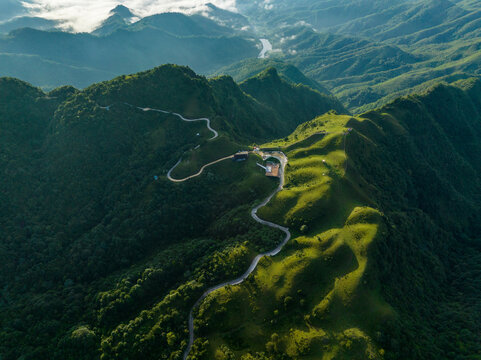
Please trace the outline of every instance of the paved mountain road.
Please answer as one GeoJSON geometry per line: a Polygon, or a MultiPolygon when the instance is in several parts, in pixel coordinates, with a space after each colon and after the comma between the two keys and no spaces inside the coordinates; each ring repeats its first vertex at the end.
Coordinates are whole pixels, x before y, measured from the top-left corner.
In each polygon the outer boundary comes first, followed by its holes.
{"type": "MultiPolygon", "coordinates": [[[[257,214],[258,210],[268,204],[277,193],[283,189],[285,168],[288,161],[287,157],[281,152],[259,152],[258,154],[263,157],[273,157],[279,160],[281,164],[281,172],[280,183],[277,189],[261,203],[252,209],[251,216],[255,221],[263,225],[280,230],[285,233],[284,240],[272,251],[258,255],[254,258],[249,267],[243,275],[236,279],[219,284],[205,291],[190,310],[189,317],[189,343],[184,353],[183,359],[187,360],[189,354],[192,348],[194,341],[194,311],[208,295],[224,287],[238,285],[242,283],[254,272],[262,258],[275,256],[280,253],[291,237],[289,229],[280,225],[260,219],[257,214]]],[[[172,170],[180,164],[181,160],[169,171],[168,176],[169,180],[176,182],[183,182],[193,178],[199,176],[206,167],[227,159],[233,158],[233,156],[222,158],[206,165],[196,174],[181,180],[172,179],[171,174],[172,170]]]]}
{"type": "MultiPolygon", "coordinates": [[[[257,214],[258,210],[268,204],[276,194],[283,189],[285,169],[288,162],[288,158],[284,153],[277,151],[269,152],[257,151],[256,153],[264,159],[271,157],[278,159],[281,165],[280,183],[277,189],[262,202],[251,210],[251,217],[257,222],[263,225],[280,230],[286,234],[283,241],[272,251],[257,255],[253,260],[245,273],[236,279],[219,284],[206,290],[190,310],[188,323],[189,331],[189,343],[184,353],[183,359],[187,360],[189,354],[192,348],[194,341],[194,311],[209,294],[226,286],[232,286],[241,284],[254,272],[262,258],[275,256],[281,252],[281,251],[291,238],[289,229],[280,225],[260,219],[257,214]]],[[[187,122],[206,121],[208,130],[213,133],[213,137],[208,140],[213,140],[219,136],[218,132],[211,127],[211,122],[209,118],[188,119],[177,113],[174,113],[163,110],[146,107],[137,107],[127,103],[126,105],[139,109],[145,112],[151,111],[174,115],[187,122]]],[[[182,179],[174,179],[171,172],[182,162],[181,158],[168,172],[167,177],[171,182],[179,183],[187,181],[201,175],[206,168],[213,165],[226,160],[231,159],[235,156],[231,155],[219,159],[204,165],[197,173],[182,179]]],[[[273,48],[267,40],[263,39],[264,53],[273,48]]],[[[110,106],[103,108],[110,111],[110,106]]]]}
{"type": "Polygon", "coordinates": [[[230,159],[231,159],[235,156],[231,155],[214,161],[207,164],[202,167],[199,172],[195,174],[182,179],[176,179],[172,178],[171,174],[174,169],[181,163],[182,159],[179,160],[168,172],[167,177],[170,181],[178,183],[183,182],[196,177],[202,174],[205,169],[206,168],[217,163],[230,159]]]}

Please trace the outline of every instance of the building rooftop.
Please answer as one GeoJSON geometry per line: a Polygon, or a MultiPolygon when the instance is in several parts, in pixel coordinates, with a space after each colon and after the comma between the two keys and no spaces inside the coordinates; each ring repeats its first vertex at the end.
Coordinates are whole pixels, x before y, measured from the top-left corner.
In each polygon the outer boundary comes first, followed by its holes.
{"type": "Polygon", "coordinates": [[[280,165],[275,163],[269,162],[266,165],[266,176],[273,177],[279,177],[280,167],[280,165]]]}

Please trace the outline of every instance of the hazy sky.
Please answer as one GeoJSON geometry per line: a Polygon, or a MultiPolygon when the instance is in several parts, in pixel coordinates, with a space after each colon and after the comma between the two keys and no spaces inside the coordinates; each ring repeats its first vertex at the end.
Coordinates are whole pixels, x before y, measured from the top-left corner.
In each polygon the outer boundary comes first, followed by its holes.
{"type": "Polygon", "coordinates": [[[236,0],[26,0],[21,1],[31,14],[45,18],[65,21],[63,28],[71,28],[75,31],[91,31],[104,19],[108,16],[109,11],[116,6],[120,4],[124,5],[128,7],[141,17],[167,11],[180,11],[188,13],[202,9],[205,3],[210,2],[222,8],[235,11],[235,6],[236,0]]]}

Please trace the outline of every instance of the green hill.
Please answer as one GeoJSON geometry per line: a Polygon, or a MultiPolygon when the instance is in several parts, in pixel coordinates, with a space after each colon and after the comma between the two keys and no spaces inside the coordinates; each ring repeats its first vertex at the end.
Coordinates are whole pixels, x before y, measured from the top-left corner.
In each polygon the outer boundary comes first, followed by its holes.
{"type": "Polygon", "coordinates": [[[279,76],[276,68],[269,68],[256,76],[245,81],[240,84],[242,90],[260,102],[276,110],[283,119],[286,124],[293,124],[306,121],[313,118],[318,115],[333,110],[343,114],[347,112],[339,101],[333,97],[321,94],[302,84],[296,85],[292,85],[282,80],[279,76]]]}
{"type": "Polygon", "coordinates": [[[479,235],[480,173],[480,81],[468,80],[451,87],[439,85],[421,96],[402,98],[380,109],[356,117],[325,115],[302,125],[288,138],[264,146],[281,148],[289,158],[285,188],[259,215],[263,218],[288,226],[295,235],[289,246],[279,256],[263,260],[254,274],[242,285],[219,290],[205,299],[196,315],[196,341],[191,359],[311,359],[328,358],[351,359],[399,359],[478,358],[481,353],[478,336],[481,292],[472,284],[479,283],[480,249],[479,235]]]}
{"type": "MultiPolygon", "coordinates": [[[[185,347],[184,331],[190,306],[205,288],[231,276],[238,275],[258,252],[275,247],[281,236],[250,220],[248,211],[255,201],[268,195],[278,184],[260,173],[253,156],[245,164],[227,161],[210,168],[193,181],[176,185],[166,179],[167,172],[182,157],[187,165],[183,169],[189,176],[205,163],[244,148],[255,141],[260,142],[288,135],[293,128],[307,119],[304,109],[295,116],[295,122],[280,115],[284,108],[274,110],[245,94],[231,78],[224,77],[208,80],[185,67],[166,65],[147,72],[122,77],[79,91],[71,87],[58,88],[48,94],[21,81],[7,78],[0,79],[1,156],[0,169],[6,176],[0,187],[2,198],[0,206],[1,311],[0,352],[2,359],[93,359],[103,353],[105,357],[167,357],[185,347]],[[136,107],[150,107],[179,113],[189,118],[209,117],[220,136],[215,141],[203,122],[183,122],[175,115],[143,110],[136,107]],[[130,321],[136,330],[125,336],[142,337],[141,351],[118,346],[117,336],[130,321]],[[170,331],[152,337],[149,332],[157,325],[170,331]]],[[[305,88],[304,95],[314,94],[310,101],[318,101],[320,93],[305,88]]],[[[296,87],[283,82],[286,89],[296,92],[296,87]]],[[[305,104],[299,96],[299,110],[305,104]]]]}
{"type": "Polygon", "coordinates": [[[3,359],[181,359],[188,342],[188,312],[207,288],[242,275],[257,254],[276,248],[284,234],[253,221],[249,211],[279,185],[277,179],[271,179],[255,164],[262,160],[252,153],[246,162],[223,161],[206,169],[202,175],[182,183],[172,183],[165,175],[182,158],[174,176],[187,176],[198,171],[203,164],[262,141],[265,147],[282,149],[289,158],[284,189],[258,212],[261,218],[289,227],[293,237],[278,256],[262,260],[254,273],[242,285],[225,287],[207,297],[195,313],[195,343],[189,359],[404,359],[475,358],[481,354],[479,343],[481,305],[479,288],[481,163],[480,127],[481,83],[475,79],[457,81],[456,86],[438,85],[421,95],[403,97],[379,109],[357,116],[317,113],[323,96],[319,92],[284,82],[272,68],[239,85],[226,76],[209,80],[182,66],[167,65],[146,72],[120,77],[79,91],[69,86],[47,93],[16,79],[0,79],[1,158],[0,211],[0,354],[3,359]],[[220,136],[213,140],[204,122],[184,122],[173,111],[190,118],[208,117],[220,136]],[[161,109],[169,114],[141,108],[161,109]]]}
{"type": "Polygon", "coordinates": [[[254,76],[271,67],[275,68],[278,72],[279,76],[284,80],[294,84],[302,84],[308,86],[313,89],[318,91],[322,94],[330,95],[330,92],[318,82],[305,76],[299,69],[292,65],[275,59],[260,59],[247,59],[223,68],[217,71],[214,75],[229,75],[237,82],[242,82],[254,76]]]}

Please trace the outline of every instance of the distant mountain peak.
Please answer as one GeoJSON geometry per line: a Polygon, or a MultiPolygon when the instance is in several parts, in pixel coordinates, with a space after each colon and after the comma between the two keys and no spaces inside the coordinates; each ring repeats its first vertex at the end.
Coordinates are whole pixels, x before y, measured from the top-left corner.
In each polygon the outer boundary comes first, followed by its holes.
{"type": "Polygon", "coordinates": [[[110,11],[110,15],[118,15],[122,17],[123,18],[131,18],[135,16],[130,9],[124,6],[119,4],[115,8],[110,11]]]}
{"type": "Polygon", "coordinates": [[[205,6],[211,9],[220,9],[212,3],[210,2],[209,2],[205,4],[205,6]]]}
{"type": "Polygon", "coordinates": [[[126,28],[129,25],[136,20],[138,20],[137,16],[128,8],[124,6],[119,4],[114,8],[110,11],[108,16],[99,26],[92,34],[99,35],[106,35],[112,33],[117,30],[126,28]]]}

